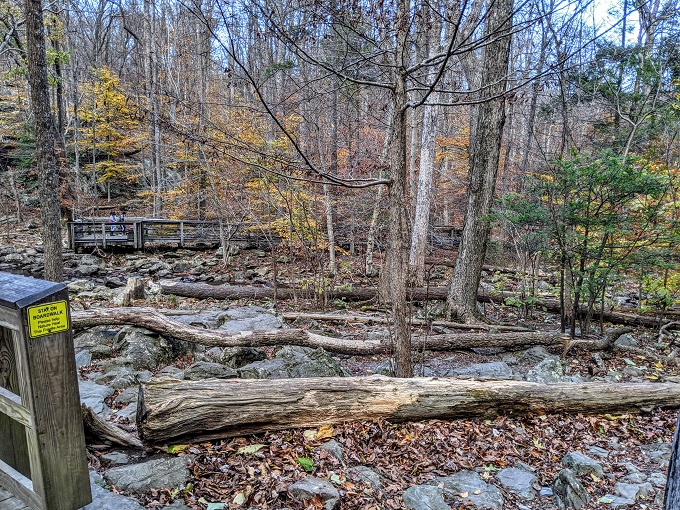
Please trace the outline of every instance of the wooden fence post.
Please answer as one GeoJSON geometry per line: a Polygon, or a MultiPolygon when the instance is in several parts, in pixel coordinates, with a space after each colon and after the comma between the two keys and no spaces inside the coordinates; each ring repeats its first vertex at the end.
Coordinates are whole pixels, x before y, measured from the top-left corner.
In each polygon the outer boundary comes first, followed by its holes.
{"type": "Polygon", "coordinates": [[[69,310],[68,291],[65,285],[0,272],[0,484],[35,510],[74,510],[91,502],[91,495],[69,310]]]}

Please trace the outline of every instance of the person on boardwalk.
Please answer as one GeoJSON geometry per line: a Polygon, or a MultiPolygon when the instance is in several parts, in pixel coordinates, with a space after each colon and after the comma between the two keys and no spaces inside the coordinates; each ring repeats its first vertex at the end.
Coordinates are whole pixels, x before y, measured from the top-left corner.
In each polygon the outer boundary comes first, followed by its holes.
{"type": "Polygon", "coordinates": [[[112,212],[110,215],[109,220],[110,224],[111,222],[112,224],[109,231],[114,232],[117,230],[117,225],[114,223],[117,223],[118,219],[117,215],[114,215],[116,214],[112,212]]]}
{"type": "Polygon", "coordinates": [[[126,229],[125,225],[122,224],[125,220],[125,214],[126,213],[122,212],[121,213],[118,220],[121,224],[119,229],[123,233],[126,229]]]}

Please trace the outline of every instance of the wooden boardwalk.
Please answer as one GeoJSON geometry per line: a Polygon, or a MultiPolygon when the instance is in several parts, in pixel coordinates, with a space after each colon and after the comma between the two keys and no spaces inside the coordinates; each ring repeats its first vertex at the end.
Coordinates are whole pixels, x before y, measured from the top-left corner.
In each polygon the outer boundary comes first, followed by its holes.
{"type": "Polygon", "coordinates": [[[105,249],[116,246],[131,248],[137,250],[143,250],[146,245],[176,245],[182,247],[189,245],[206,244],[217,245],[220,241],[220,227],[218,221],[151,219],[134,219],[127,221],[114,223],[104,218],[91,219],[68,222],[68,233],[69,247],[75,251],[81,248],[87,248],[100,247],[105,249]]]}

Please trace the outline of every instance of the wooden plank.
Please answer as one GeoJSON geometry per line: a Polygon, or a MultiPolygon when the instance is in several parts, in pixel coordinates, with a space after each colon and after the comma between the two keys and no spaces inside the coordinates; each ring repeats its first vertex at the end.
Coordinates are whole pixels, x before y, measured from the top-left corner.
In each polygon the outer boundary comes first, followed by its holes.
{"type": "Polygon", "coordinates": [[[0,412],[8,416],[26,427],[32,427],[32,419],[30,413],[22,404],[21,397],[9,391],[2,387],[0,387],[0,412]]]}
{"type": "MultiPolygon", "coordinates": [[[[34,428],[29,431],[29,452],[31,456],[32,478],[35,490],[46,503],[46,510],[72,510],[88,504],[91,499],[83,426],[71,329],[64,332],[29,339],[22,330],[22,339],[27,347],[29,374],[31,401],[28,405],[34,420],[34,428]]],[[[68,301],[68,292],[66,288],[31,305],[68,301]]],[[[29,322],[24,308],[22,321],[29,322]]]]}
{"type": "MultiPolygon", "coordinates": [[[[26,432],[25,426],[3,411],[0,415],[0,459],[25,476],[30,478],[31,474],[26,432]]],[[[4,390],[3,394],[12,394],[21,399],[26,396],[22,392],[20,382],[21,372],[19,366],[21,356],[15,348],[15,342],[13,338],[16,333],[3,327],[0,331],[0,385],[4,390]]]]}
{"type": "Polygon", "coordinates": [[[0,486],[4,487],[26,504],[26,505],[35,510],[44,510],[45,506],[42,500],[33,490],[33,485],[30,479],[17,471],[9,465],[0,460],[0,486]]]}

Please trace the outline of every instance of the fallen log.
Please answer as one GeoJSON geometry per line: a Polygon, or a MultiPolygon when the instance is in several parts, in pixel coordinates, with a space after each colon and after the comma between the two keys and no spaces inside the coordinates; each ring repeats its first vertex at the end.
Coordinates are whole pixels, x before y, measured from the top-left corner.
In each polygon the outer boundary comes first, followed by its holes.
{"type": "MultiPolygon", "coordinates": [[[[275,289],[264,287],[217,285],[168,281],[161,281],[160,286],[163,293],[200,299],[212,298],[221,300],[230,299],[257,299],[274,298],[275,289]]],[[[608,311],[604,311],[603,316],[603,321],[615,324],[656,328],[660,326],[658,317],[608,311]]],[[[361,287],[348,290],[335,290],[330,292],[330,296],[335,299],[343,299],[349,301],[365,301],[376,298],[378,294],[377,289],[373,287],[361,287]]],[[[448,287],[433,287],[431,288],[407,288],[407,298],[414,301],[439,300],[447,299],[448,287]]],[[[485,303],[504,303],[508,298],[519,299],[519,295],[508,292],[491,292],[480,290],[477,296],[478,301],[485,303]]],[[[312,298],[316,295],[312,289],[302,289],[280,288],[275,291],[277,299],[288,299],[293,297],[304,298],[312,298]]],[[[558,298],[540,297],[533,302],[533,307],[555,313],[559,313],[561,308],[558,298]]],[[[594,317],[597,321],[600,316],[600,312],[596,311],[594,317]]],[[[665,324],[670,321],[664,320],[661,325],[665,324]]],[[[581,312],[585,315],[585,307],[581,312]]]]}
{"type": "MultiPolygon", "coordinates": [[[[80,329],[103,325],[119,325],[124,324],[138,326],[160,334],[181,340],[211,347],[230,347],[243,346],[254,347],[284,345],[295,345],[314,348],[321,347],[330,352],[353,355],[366,355],[389,354],[392,350],[392,344],[328,337],[300,329],[283,329],[267,331],[253,331],[234,334],[219,330],[210,330],[185,324],[168,318],[151,308],[133,308],[100,308],[72,312],[71,318],[73,329],[80,329]]],[[[516,332],[512,333],[465,333],[414,337],[412,344],[413,350],[446,351],[479,347],[500,347],[513,348],[521,346],[562,344],[569,338],[558,333],[538,332],[516,332]]]]}
{"type": "Polygon", "coordinates": [[[436,378],[397,379],[380,376],[353,378],[319,378],[276,380],[223,380],[185,381],[167,378],[142,385],[137,413],[140,436],[146,445],[198,442],[288,428],[311,427],[347,421],[383,418],[395,421],[412,421],[428,419],[489,418],[499,415],[540,415],[548,413],[579,413],[592,414],[630,412],[651,408],[676,408],[680,406],[680,383],[588,383],[544,384],[510,380],[483,381],[436,378]]]}
{"type": "Polygon", "coordinates": [[[81,406],[85,435],[88,446],[96,445],[119,446],[137,449],[143,449],[143,445],[139,439],[99,416],[87,405],[83,404],[81,406]]]}
{"type": "MultiPolygon", "coordinates": [[[[383,324],[390,324],[394,321],[386,317],[370,316],[372,315],[307,313],[293,312],[290,312],[281,314],[284,319],[289,320],[306,319],[327,322],[353,322],[383,324]]],[[[408,321],[410,325],[423,326],[440,326],[452,329],[477,330],[486,331],[503,331],[530,332],[531,330],[524,327],[505,325],[483,324],[466,324],[448,321],[434,320],[430,321],[422,319],[410,318],[408,321]]]]}

